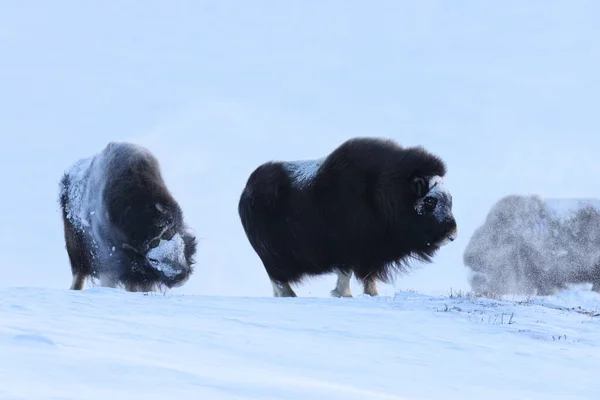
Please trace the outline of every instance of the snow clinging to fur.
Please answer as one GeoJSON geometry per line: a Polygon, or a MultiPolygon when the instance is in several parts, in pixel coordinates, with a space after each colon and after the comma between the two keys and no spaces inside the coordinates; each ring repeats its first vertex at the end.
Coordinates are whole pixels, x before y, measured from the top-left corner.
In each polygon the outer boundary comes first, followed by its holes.
{"type": "Polygon", "coordinates": [[[90,168],[93,158],[88,158],[77,161],[67,172],[68,177],[69,175],[69,189],[61,188],[61,195],[67,195],[70,200],[69,206],[67,212],[67,218],[79,229],[90,226],[87,209],[89,208],[83,205],[89,203],[89,195],[86,195],[86,187],[85,180],[90,174],[90,168]]]}
{"type": "Polygon", "coordinates": [[[428,193],[429,195],[433,195],[437,193],[450,197],[450,193],[448,189],[445,187],[443,178],[437,175],[432,177],[429,180],[429,185],[430,189],[428,193]]]}
{"type": "Polygon", "coordinates": [[[309,160],[304,160],[285,162],[284,167],[289,174],[296,185],[300,186],[304,186],[311,183],[325,159],[324,157],[319,159],[309,160]]]}
{"type": "Polygon", "coordinates": [[[156,269],[162,272],[169,277],[174,277],[183,272],[172,267],[173,264],[182,265],[186,265],[186,262],[184,254],[184,240],[178,232],[170,241],[161,240],[159,246],[148,251],[147,256],[151,261],[152,266],[156,269]]]}
{"type": "Polygon", "coordinates": [[[414,207],[420,215],[424,213],[424,202],[426,197],[432,197],[437,198],[438,202],[433,212],[433,214],[437,220],[442,221],[452,218],[452,211],[451,207],[452,197],[450,191],[446,188],[442,177],[435,175],[437,176],[430,177],[429,182],[429,190],[424,198],[418,200],[414,207]]]}
{"type": "Polygon", "coordinates": [[[93,156],[79,160],[70,167],[67,171],[69,182],[69,186],[65,194],[65,188],[61,187],[61,195],[67,194],[69,200],[69,204],[67,210],[67,217],[71,222],[75,228],[82,232],[86,232],[90,233],[91,245],[101,252],[101,258],[110,252],[109,246],[101,240],[103,236],[99,233],[104,229],[103,222],[106,217],[106,213],[102,199],[102,194],[108,178],[106,175],[106,162],[105,152],[101,152],[93,156]]]}

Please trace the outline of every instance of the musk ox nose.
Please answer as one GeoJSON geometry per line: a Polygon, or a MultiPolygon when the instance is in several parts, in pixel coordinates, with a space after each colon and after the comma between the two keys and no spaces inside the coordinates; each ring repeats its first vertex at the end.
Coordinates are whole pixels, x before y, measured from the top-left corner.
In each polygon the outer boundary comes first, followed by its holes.
{"type": "Polygon", "coordinates": [[[457,237],[457,233],[456,229],[452,231],[448,234],[447,238],[451,241],[454,241],[457,237]]]}
{"type": "Polygon", "coordinates": [[[453,217],[449,227],[449,232],[447,235],[447,239],[452,242],[453,241],[457,238],[457,224],[454,218],[453,217]]]}

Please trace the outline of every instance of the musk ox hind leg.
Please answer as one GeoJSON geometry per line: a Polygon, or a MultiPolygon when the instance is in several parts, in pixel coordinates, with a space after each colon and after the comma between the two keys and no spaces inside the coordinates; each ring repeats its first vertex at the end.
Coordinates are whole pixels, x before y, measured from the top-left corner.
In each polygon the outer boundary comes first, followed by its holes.
{"type": "Polygon", "coordinates": [[[296,293],[295,293],[288,282],[283,282],[277,281],[272,278],[270,278],[270,280],[272,284],[274,297],[297,297],[296,293]]]}
{"type": "Polygon", "coordinates": [[[350,286],[350,282],[352,275],[352,270],[339,268],[334,271],[337,275],[337,279],[335,288],[330,292],[332,297],[352,297],[350,286]]]}
{"type": "Polygon", "coordinates": [[[65,245],[71,267],[72,275],[72,282],[69,290],[83,290],[86,278],[92,274],[92,267],[89,254],[86,250],[86,246],[84,241],[82,232],[77,230],[68,219],[65,212],[63,218],[65,245]]]}

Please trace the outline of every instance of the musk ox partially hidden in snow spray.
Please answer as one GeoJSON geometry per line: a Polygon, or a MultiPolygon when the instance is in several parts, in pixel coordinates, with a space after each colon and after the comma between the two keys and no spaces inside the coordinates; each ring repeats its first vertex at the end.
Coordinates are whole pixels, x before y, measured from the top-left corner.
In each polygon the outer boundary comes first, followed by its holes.
{"type": "Polygon", "coordinates": [[[475,292],[488,292],[500,295],[552,295],[574,284],[592,284],[592,290],[600,293],[600,199],[554,198],[543,198],[538,195],[507,195],[498,200],[491,208],[482,225],[475,230],[464,251],[463,260],[470,273],[469,282],[475,292]]]}
{"type": "Polygon", "coordinates": [[[196,238],[188,232],[184,222],[181,208],[168,190],[163,180],[158,161],[147,149],[130,143],[111,142],[98,154],[78,161],[64,175],[60,183],[60,204],[62,209],[66,247],[73,275],[71,289],[82,290],[86,278],[99,279],[101,286],[112,287],[122,286],[129,291],[152,291],[163,286],[170,288],[183,285],[192,273],[196,248],[196,238]]]}
{"type": "Polygon", "coordinates": [[[338,282],[330,294],[335,297],[351,297],[350,284],[352,273],[363,283],[364,293],[373,296],[378,294],[376,281],[391,282],[394,272],[407,272],[410,258],[429,263],[436,251],[456,238],[457,225],[452,212],[452,197],[442,182],[447,170],[444,162],[421,147],[403,148],[391,140],[374,138],[354,138],[343,143],[324,159],[290,162],[275,161],[264,163],[251,173],[239,201],[238,212],[249,242],[260,258],[272,283],[275,297],[296,297],[290,284],[298,283],[306,276],[336,273],[338,282]]]}

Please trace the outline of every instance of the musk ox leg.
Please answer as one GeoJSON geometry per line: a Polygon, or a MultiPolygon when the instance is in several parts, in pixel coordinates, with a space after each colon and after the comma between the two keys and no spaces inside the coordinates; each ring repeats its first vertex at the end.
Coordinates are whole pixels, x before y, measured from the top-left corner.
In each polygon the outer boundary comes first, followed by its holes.
{"type": "Polygon", "coordinates": [[[350,286],[350,282],[352,275],[352,270],[340,269],[336,269],[335,274],[336,272],[337,278],[336,286],[331,292],[331,296],[340,298],[341,297],[352,297],[350,286]]]}
{"type": "Polygon", "coordinates": [[[375,278],[370,276],[366,276],[362,281],[364,290],[364,294],[366,294],[372,296],[378,296],[377,284],[375,278]]]}
{"type": "Polygon", "coordinates": [[[591,290],[595,292],[600,294],[600,282],[594,282],[591,290]]]}
{"type": "Polygon", "coordinates": [[[273,293],[274,297],[297,297],[296,293],[293,290],[289,284],[290,283],[284,282],[279,282],[272,279],[271,278],[271,282],[273,287],[273,293]]]}
{"type": "Polygon", "coordinates": [[[74,273],[72,283],[70,287],[70,290],[83,290],[86,277],[86,275],[82,273],[74,273]]]}
{"type": "Polygon", "coordinates": [[[68,219],[65,212],[63,212],[64,235],[66,244],[66,248],[72,272],[73,279],[69,290],[83,290],[85,280],[92,272],[92,266],[83,237],[83,233],[77,230],[68,219]]]}

